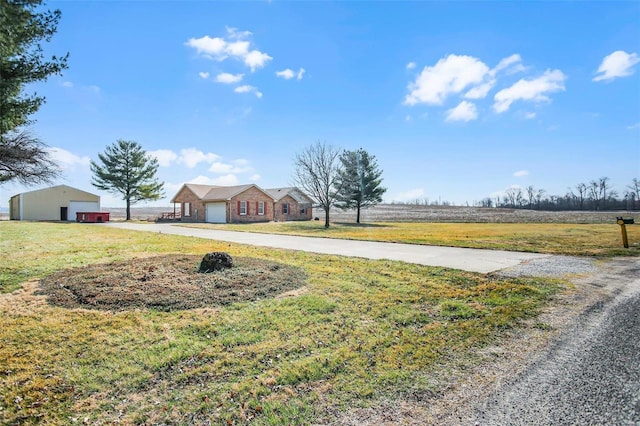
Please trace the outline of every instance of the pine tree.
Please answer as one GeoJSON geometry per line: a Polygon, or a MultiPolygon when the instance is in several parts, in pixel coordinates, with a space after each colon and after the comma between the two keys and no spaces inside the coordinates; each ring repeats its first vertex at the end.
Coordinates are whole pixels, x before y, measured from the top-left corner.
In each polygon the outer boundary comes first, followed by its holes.
{"type": "Polygon", "coordinates": [[[379,169],[375,156],[371,155],[361,147],[358,151],[344,151],[340,157],[342,166],[339,171],[336,186],[336,206],[345,210],[354,208],[357,210],[356,223],[360,223],[361,209],[376,205],[382,201],[382,195],[386,192],[386,188],[381,186],[382,178],[381,180],[382,170],[379,169]]]}
{"type": "Polygon", "coordinates": [[[158,182],[155,176],[158,166],[158,162],[156,158],[149,157],[139,144],[134,141],[117,140],[117,142],[107,147],[104,153],[98,154],[102,166],[91,160],[90,168],[94,174],[91,184],[99,189],[108,191],[117,195],[121,195],[126,204],[126,220],[130,220],[130,206],[140,201],[147,200],[157,200],[164,196],[163,191],[164,182],[158,182]]]}
{"type": "Polygon", "coordinates": [[[45,144],[23,128],[33,122],[29,117],[36,112],[44,102],[45,98],[35,94],[26,96],[23,92],[26,85],[46,79],[53,74],[60,74],[63,69],[67,68],[67,55],[60,57],[53,56],[46,61],[41,44],[43,40],[48,42],[55,33],[61,15],[59,10],[49,11],[41,11],[42,0],[0,0],[0,183],[16,179],[24,183],[37,183],[49,181],[59,173],[58,167],[51,161],[45,144]]]}

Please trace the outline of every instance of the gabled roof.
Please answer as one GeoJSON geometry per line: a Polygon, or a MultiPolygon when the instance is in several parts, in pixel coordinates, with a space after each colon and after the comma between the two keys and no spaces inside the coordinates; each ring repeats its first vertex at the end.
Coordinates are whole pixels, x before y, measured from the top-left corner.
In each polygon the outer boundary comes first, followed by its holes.
{"type": "Polygon", "coordinates": [[[203,199],[209,191],[213,190],[212,189],[218,187],[214,185],[210,185],[196,184],[187,183],[183,186],[189,188],[198,198],[203,199]]]}
{"type": "Polygon", "coordinates": [[[288,195],[292,197],[296,202],[301,203],[312,203],[312,199],[305,194],[296,187],[283,187],[285,188],[280,188],[266,189],[265,191],[274,198],[275,201],[278,201],[288,195]]]}
{"type": "MultiPolygon", "coordinates": [[[[268,196],[272,198],[271,194],[254,184],[229,186],[204,185],[187,183],[179,190],[176,196],[186,187],[202,201],[227,201],[239,194],[249,189],[254,187],[268,196]]],[[[175,202],[175,196],[174,196],[170,202],[175,202]]]]}
{"type": "Polygon", "coordinates": [[[204,197],[201,197],[203,201],[227,201],[239,194],[253,187],[254,187],[269,196],[271,195],[265,192],[265,191],[254,184],[250,184],[248,185],[244,185],[221,187],[213,187],[208,191],[204,197]]]}
{"type": "Polygon", "coordinates": [[[71,187],[67,185],[61,184],[63,185],[58,185],[50,187],[43,188],[17,194],[11,197],[11,198],[16,197],[20,195],[35,193],[44,191],[48,191],[58,189],[63,189],[75,191],[83,193],[90,196],[100,198],[99,195],[88,192],[77,188],[71,187]]]}

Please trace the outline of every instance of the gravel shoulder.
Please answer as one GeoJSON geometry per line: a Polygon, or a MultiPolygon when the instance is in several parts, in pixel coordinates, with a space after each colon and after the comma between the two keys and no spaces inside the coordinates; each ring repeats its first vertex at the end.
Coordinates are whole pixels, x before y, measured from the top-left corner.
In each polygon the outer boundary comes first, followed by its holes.
{"type": "MultiPolygon", "coordinates": [[[[426,425],[581,424],[640,424],[638,392],[628,394],[633,389],[638,389],[638,380],[631,375],[616,395],[636,395],[636,400],[626,399],[626,420],[609,415],[608,419],[620,421],[612,423],[606,418],[585,414],[575,400],[565,399],[566,404],[562,409],[578,417],[565,417],[566,423],[553,416],[541,417],[541,410],[531,408],[530,398],[536,398],[547,414],[552,413],[554,400],[550,401],[545,395],[534,393],[554,387],[559,378],[568,374],[566,367],[581,362],[581,355],[591,343],[590,336],[609,320],[612,313],[627,301],[640,295],[640,258],[617,258],[604,261],[563,256],[554,256],[527,262],[498,272],[510,276],[563,276],[569,278],[575,287],[563,293],[538,317],[527,327],[498,346],[488,347],[477,353],[473,368],[463,361],[453,369],[429,375],[436,388],[446,389],[442,392],[429,395],[409,396],[400,400],[389,400],[374,408],[352,410],[341,414],[338,421],[331,424],[352,425],[426,425]],[[549,367],[561,363],[554,376],[545,375],[549,367]],[[539,386],[534,389],[532,382],[538,382],[539,386]],[[525,406],[525,413],[517,410],[525,406]],[[545,324],[538,328],[533,324],[545,324]]],[[[602,366],[590,384],[597,389],[600,381],[615,382],[615,373],[602,366]]],[[[568,395],[576,390],[570,387],[585,384],[568,376],[561,391],[568,395]]],[[[633,365],[638,365],[638,351],[629,355],[636,358],[633,365]]],[[[630,368],[628,359],[623,362],[622,368],[630,368]]],[[[591,405],[599,403],[594,401],[588,401],[591,405]]],[[[605,391],[602,396],[611,395],[605,391]]]]}

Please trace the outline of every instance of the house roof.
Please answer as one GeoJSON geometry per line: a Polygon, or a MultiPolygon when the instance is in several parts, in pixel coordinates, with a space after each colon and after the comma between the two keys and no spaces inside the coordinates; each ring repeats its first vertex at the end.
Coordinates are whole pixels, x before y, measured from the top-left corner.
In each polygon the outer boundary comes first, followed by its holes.
{"type": "Polygon", "coordinates": [[[312,201],[309,197],[297,188],[295,187],[286,187],[282,188],[278,188],[266,189],[265,191],[270,194],[275,201],[278,201],[288,195],[292,197],[296,202],[301,203],[311,203],[312,201]]]}
{"type": "Polygon", "coordinates": [[[40,192],[53,190],[60,189],[65,189],[80,192],[88,195],[92,197],[100,198],[100,196],[77,188],[71,187],[67,185],[61,184],[63,185],[57,185],[55,186],[38,189],[17,194],[11,197],[12,198],[16,197],[20,195],[35,193],[40,192]]]}
{"type": "Polygon", "coordinates": [[[297,203],[312,203],[312,199],[295,187],[288,187],[267,189],[263,189],[254,184],[239,185],[233,186],[221,186],[186,183],[170,201],[175,202],[176,196],[186,187],[202,201],[227,201],[250,188],[254,187],[267,195],[277,201],[288,195],[292,197],[297,203]]]}
{"type": "MultiPolygon", "coordinates": [[[[250,188],[254,187],[272,198],[271,194],[254,184],[230,186],[226,186],[204,185],[187,183],[182,186],[187,188],[197,196],[201,201],[227,201],[250,188]]],[[[175,195],[171,201],[171,202],[175,202],[175,195]]],[[[178,193],[178,194],[182,191],[182,187],[178,193]]]]}

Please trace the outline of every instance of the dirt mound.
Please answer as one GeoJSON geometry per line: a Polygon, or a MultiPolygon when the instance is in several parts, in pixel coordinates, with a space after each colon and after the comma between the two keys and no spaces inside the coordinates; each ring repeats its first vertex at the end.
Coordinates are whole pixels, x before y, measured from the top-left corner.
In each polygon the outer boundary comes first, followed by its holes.
{"type": "Polygon", "coordinates": [[[68,308],[83,308],[109,310],[125,310],[135,308],[151,308],[165,311],[225,305],[236,302],[252,301],[271,297],[304,286],[306,282],[306,276],[300,268],[255,258],[234,257],[234,267],[206,274],[198,273],[198,266],[203,256],[167,255],[143,259],[135,259],[107,264],[92,265],[58,272],[42,280],[38,293],[48,296],[49,303],[68,308]]]}

